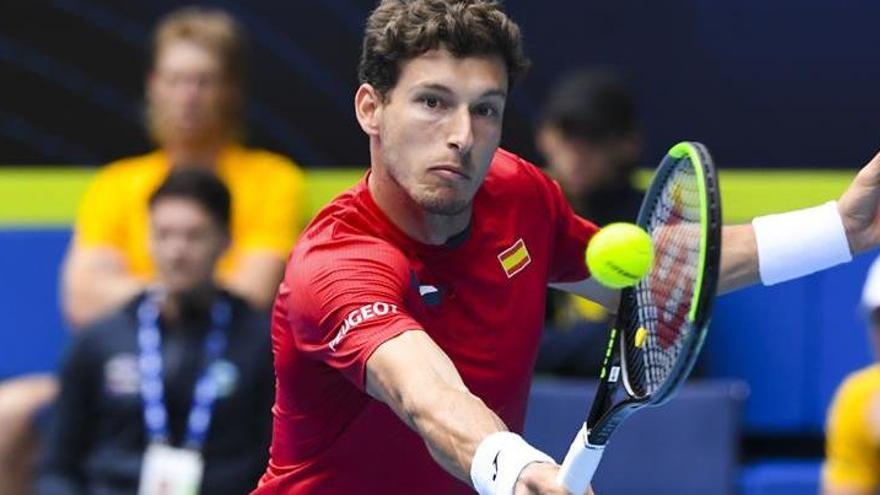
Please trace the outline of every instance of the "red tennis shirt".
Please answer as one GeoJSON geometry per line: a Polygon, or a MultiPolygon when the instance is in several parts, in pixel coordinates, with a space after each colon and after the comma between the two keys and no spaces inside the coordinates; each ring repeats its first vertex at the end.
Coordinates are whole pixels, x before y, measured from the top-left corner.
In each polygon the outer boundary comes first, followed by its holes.
{"type": "Polygon", "coordinates": [[[470,228],[445,246],[424,245],[406,236],[384,214],[371,197],[365,179],[324,208],[304,232],[293,251],[273,309],[272,336],[277,382],[270,464],[254,494],[465,494],[473,490],[447,473],[433,461],[421,438],[401,421],[388,406],[371,398],[364,390],[366,363],[376,347],[410,329],[422,329],[448,354],[470,391],[481,398],[514,431],[522,431],[531,375],[543,323],[547,283],[583,280],[588,276],[583,253],[597,227],[574,214],[557,185],[532,164],[504,150],[498,150],[475,200],[470,228]]]}

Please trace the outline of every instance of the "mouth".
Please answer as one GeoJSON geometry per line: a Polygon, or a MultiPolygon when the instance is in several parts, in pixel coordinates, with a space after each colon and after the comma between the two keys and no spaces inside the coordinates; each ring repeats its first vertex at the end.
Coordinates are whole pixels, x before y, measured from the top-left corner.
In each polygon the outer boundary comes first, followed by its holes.
{"type": "Polygon", "coordinates": [[[470,180],[471,178],[469,174],[465,170],[458,166],[443,164],[445,165],[439,165],[429,168],[428,171],[452,180],[470,180]]]}

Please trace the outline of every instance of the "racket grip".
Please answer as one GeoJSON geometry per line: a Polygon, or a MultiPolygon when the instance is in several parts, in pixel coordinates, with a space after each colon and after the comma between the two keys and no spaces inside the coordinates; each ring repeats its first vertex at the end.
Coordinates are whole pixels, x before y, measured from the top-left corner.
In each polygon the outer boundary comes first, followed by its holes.
{"type": "Polygon", "coordinates": [[[588,443],[588,434],[586,424],[584,424],[577,434],[568,451],[557,476],[557,482],[574,495],[581,495],[585,493],[600,462],[605,446],[598,446],[588,443]]]}

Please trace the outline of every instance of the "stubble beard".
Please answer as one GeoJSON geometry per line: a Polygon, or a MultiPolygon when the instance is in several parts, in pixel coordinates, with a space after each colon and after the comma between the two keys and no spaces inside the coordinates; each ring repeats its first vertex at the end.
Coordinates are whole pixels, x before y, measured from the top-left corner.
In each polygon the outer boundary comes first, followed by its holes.
{"type": "Polygon", "coordinates": [[[464,213],[470,206],[472,202],[472,198],[454,197],[446,197],[442,191],[426,191],[419,195],[421,197],[412,197],[412,200],[420,206],[425,211],[433,215],[446,216],[455,216],[464,213]]]}

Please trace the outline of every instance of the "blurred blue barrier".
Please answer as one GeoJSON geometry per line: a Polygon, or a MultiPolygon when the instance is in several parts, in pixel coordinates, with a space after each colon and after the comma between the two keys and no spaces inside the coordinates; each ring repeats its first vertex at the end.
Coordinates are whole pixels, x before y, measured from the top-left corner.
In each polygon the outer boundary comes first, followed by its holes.
{"type": "Polygon", "coordinates": [[[742,379],[749,383],[752,393],[746,408],[745,425],[751,432],[777,432],[822,431],[826,410],[835,389],[846,374],[869,363],[871,358],[865,327],[866,323],[858,309],[860,293],[869,266],[877,253],[858,256],[852,263],[798,280],[771,287],[757,286],[719,297],[704,352],[710,376],[742,379]]]}
{"type": "Polygon", "coordinates": [[[0,230],[0,335],[0,378],[31,372],[52,370],[56,368],[67,337],[61,318],[57,285],[59,270],[70,235],[69,229],[47,230],[11,230],[0,230]]]}
{"type": "MultiPolygon", "coordinates": [[[[593,483],[598,493],[611,493],[617,495],[666,494],[671,495],[732,495],[736,483],[741,412],[748,388],[741,382],[704,380],[689,383],[665,406],[637,411],[613,434],[593,483]]],[[[573,437],[582,424],[596,389],[595,382],[552,379],[537,379],[532,386],[524,436],[534,445],[561,461],[573,437]]]]}

